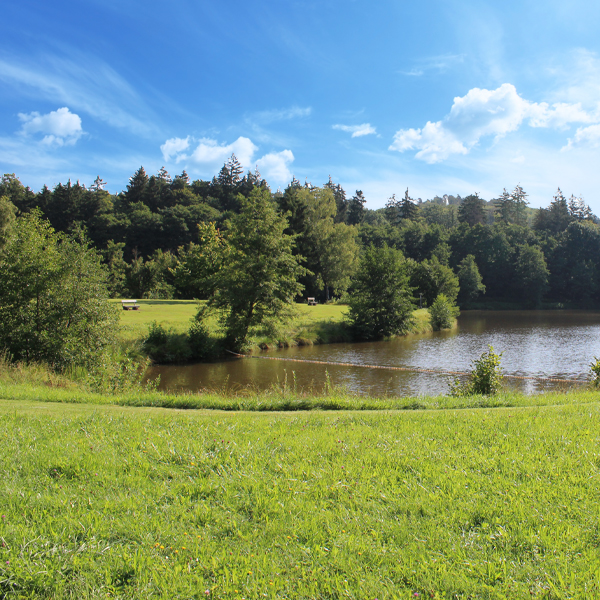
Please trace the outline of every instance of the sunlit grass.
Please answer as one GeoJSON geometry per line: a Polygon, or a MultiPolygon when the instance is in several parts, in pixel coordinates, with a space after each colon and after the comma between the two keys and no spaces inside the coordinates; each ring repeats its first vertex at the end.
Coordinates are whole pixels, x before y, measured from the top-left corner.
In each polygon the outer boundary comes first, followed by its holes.
{"type": "MultiPolygon", "coordinates": [[[[312,307],[302,303],[296,305],[297,315],[283,332],[282,339],[274,340],[264,336],[256,340],[257,344],[273,346],[280,342],[292,345],[299,343],[325,343],[333,341],[349,341],[349,332],[343,325],[348,308],[346,305],[330,304],[320,304],[312,307]]],[[[180,300],[138,300],[139,310],[120,311],[122,328],[120,334],[121,339],[129,342],[142,339],[147,336],[150,325],[155,321],[166,329],[178,334],[187,332],[199,306],[198,301],[180,300]]],[[[415,323],[414,332],[431,331],[427,308],[414,311],[415,323]]],[[[216,316],[208,317],[207,325],[212,335],[218,337],[220,333],[216,316]]],[[[112,302],[120,305],[120,300],[112,300],[112,302]]]]}
{"type": "Polygon", "coordinates": [[[527,408],[398,412],[226,413],[0,401],[0,596],[25,598],[419,598],[594,598],[600,595],[599,517],[600,407],[595,403],[527,408]]]}

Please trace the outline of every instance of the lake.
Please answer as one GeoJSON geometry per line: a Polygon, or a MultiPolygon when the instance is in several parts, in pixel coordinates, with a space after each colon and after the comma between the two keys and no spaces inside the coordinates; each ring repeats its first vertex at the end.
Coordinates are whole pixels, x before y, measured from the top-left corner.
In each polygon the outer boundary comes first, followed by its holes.
{"type": "Polygon", "coordinates": [[[509,387],[528,393],[565,388],[583,384],[589,377],[589,365],[596,356],[600,356],[600,312],[588,311],[464,311],[458,319],[458,327],[454,330],[415,335],[389,341],[350,344],[346,343],[300,347],[256,353],[250,358],[177,366],[153,366],[147,375],[151,378],[161,376],[160,390],[227,390],[233,392],[246,388],[265,389],[275,385],[295,386],[299,390],[320,392],[329,385],[342,386],[355,393],[375,396],[396,395],[434,395],[447,393],[452,376],[435,373],[365,368],[364,364],[452,372],[469,371],[472,362],[492,345],[497,353],[502,352],[502,367],[506,375],[537,378],[541,379],[505,379],[509,387]],[[351,366],[313,364],[296,360],[351,363],[351,366]],[[574,383],[551,381],[546,379],[569,379],[574,383]],[[295,360],[270,360],[269,357],[295,360]]]}

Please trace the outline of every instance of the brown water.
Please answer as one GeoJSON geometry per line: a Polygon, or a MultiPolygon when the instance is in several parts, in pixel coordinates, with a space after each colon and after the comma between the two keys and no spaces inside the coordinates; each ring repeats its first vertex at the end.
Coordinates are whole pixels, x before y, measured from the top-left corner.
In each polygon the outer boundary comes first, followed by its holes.
{"type": "MultiPolygon", "coordinates": [[[[180,366],[155,366],[150,370],[149,377],[161,376],[161,389],[186,390],[216,389],[234,391],[249,387],[264,389],[277,385],[318,392],[328,385],[343,386],[356,393],[370,395],[425,395],[446,394],[453,377],[446,375],[365,368],[358,365],[377,365],[446,371],[469,371],[472,361],[480,356],[491,343],[497,353],[503,352],[502,366],[506,375],[567,379],[582,383],[589,377],[589,365],[595,356],[600,356],[600,312],[584,311],[465,311],[460,315],[457,330],[409,336],[393,341],[347,344],[333,344],[262,352],[248,358],[180,366]],[[269,357],[349,363],[358,366],[345,366],[266,360],[260,357],[269,357]]],[[[569,387],[574,384],[536,380],[509,380],[506,384],[527,393],[569,387]]]]}

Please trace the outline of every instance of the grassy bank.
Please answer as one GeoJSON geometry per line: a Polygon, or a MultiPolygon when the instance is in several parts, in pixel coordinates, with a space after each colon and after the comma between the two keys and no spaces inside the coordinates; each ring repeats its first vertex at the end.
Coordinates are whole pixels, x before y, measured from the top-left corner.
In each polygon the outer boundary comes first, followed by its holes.
{"type": "Polygon", "coordinates": [[[0,596],[8,598],[379,598],[600,598],[600,569],[598,499],[600,407],[597,394],[563,406],[399,412],[230,413],[8,401],[0,401],[0,491],[0,596]]]}
{"type": "MultiPolygon", "coordinates": [[[[121,339],[126,343],[137,343],[146,338],[153,323],[158,324],[167,335],[167,341],[158,348],[146,349],[152,357],[161,362],[184,362],[198,357],[193,356],[187,340],[187,332],[198,308],[198,302],[185,300],[139,300],[140,310],[134,311],[120,311],[122,328],[120,334],[121,339]]],[[[299,303],[296,307],[297,315],[288,326],[275,338],[259,334],[253,341],[253,350],[268,349],[284,346],[307,345],[351,341],[350,332],[345,322],[347,306],[332,304],[312,306],[299,303]]],[[[429,321],[429,312],[425,309],[414,310],[414,320],[413,333],[421,333],[433,330],[429,321]]],[[[207,320],[208,334],[213,341],[213,358],[224,351],[218,344],[221,334],[217,320],[214,316],[207,320]]],[[[119,299],[111,301],[120,305],[119,299]]]]}

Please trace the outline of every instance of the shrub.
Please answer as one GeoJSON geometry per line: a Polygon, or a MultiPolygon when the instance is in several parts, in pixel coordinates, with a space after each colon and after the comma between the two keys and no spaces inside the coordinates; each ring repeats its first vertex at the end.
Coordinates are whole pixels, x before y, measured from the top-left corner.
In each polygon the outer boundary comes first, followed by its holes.
{"type": "Polygon", "coordinates": [[[154,322],[150,325],[148,334],[143,344],[144,350],[151,359],[159,363],[170,363],[185,362],[191,358],[191,351],[186,334],[178,334],[171,327],[168,331],[160,324],[154,322]]]}
{"type": "Polygon", "coordinates": [[[454,320],[460,313],[458,307],[454,306],[444,293],[438,295],[429,309],[430,317],[430,321],[434,331],[451,328],[454,322],[454,320]]]}
{"type": "Polygon", "coordinates": [[[204,359],[214,358],[218,354],[216,341],[210,337],[207,327],[200,321],[195,319],[189,329],[188,334],[188,341],[192,358],[201,360],[204,359]]]}
{"type": "Polygon", "coordinates": [[[462,383],[457,378],[451,386],[450,391],[450,396],[492,395],[496,394],[501,388],[503,377],[500,362],[502,354],[495,354],[492,346],[488,345],[489,351],[483,353],[478,360],[473,361],[472,365],[472,369],[467,382],[462,383]]]}

